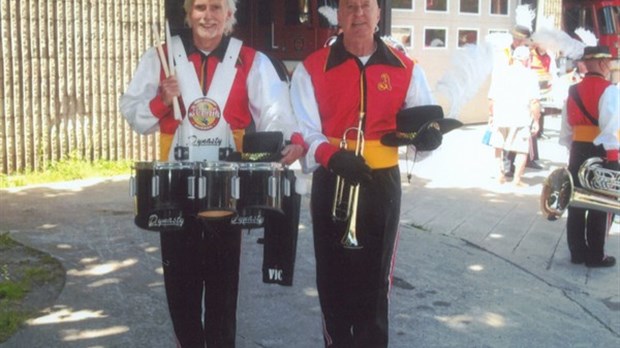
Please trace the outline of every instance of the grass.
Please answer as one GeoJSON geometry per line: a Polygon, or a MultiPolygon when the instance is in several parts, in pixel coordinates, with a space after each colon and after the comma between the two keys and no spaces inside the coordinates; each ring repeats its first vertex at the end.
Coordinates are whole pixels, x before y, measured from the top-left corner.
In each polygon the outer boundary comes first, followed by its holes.
{"type": "Polygon", "coordinates": [[[0,174],[0,188],[9,188],[48,183],[100,177],[105,177],[131,173],[131,167],[134,162],[129,160],[109,161],[100,160],[92,162],[72,158],[65,160],[50,164],[44,171],[31,171],[24,173],[14,174],[8,175],[4,174],[0,174]]]}
{"type": "Polygon", "coordinates": [[[32,291],[46,284],[58,283],[60,277],[64,277],[64,270],[58,261],[50,256],[24,246],[11,239],[7,233],[0,233],[0,343],[4,342],[20,328],[26,320],[34,315],[35,309],[25,303],[26,296],[32,291]],[[24,260],[16,259],[16,255],[25,256],[24,260]],[[4,252],[6,257],[1,257],[4,252]]]}
{"type": "MultiPolygon", "coordinates": [[[[0,260],[0,343],[4,342],[15,333],[26,320],[33,315],[32,309],[24,308],[24,299],[33,288],[52,281],[59,276],[64,276],[64,272],[58,262],[49,255],[42,254],[38,256],[36,265],[22,265],[0,260]]],[[[100,177],[106,177],[131,173],[133,161],[126,160],[116,161],[105,161],[101,160],[93,162],[72,158],[50,164],[45,170],[7,175],[0,173],[0,188],[9,188],[48,183],[100,177]]],[[[9,249],[21,246],[11,239],[7,233],[0,233],[0,253],[9,249]]]]}

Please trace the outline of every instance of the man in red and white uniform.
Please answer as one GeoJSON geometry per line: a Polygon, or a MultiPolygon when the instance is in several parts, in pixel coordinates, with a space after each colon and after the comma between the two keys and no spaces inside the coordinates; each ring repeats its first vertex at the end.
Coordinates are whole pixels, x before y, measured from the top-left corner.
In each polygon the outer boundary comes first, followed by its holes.
{"type": "MultiPolygon", "coordinates": [[[[570,148],[569,169],[576,187],[582,187],[578,178],[578,170],[585,161],[592,157],[604,158],[604,167],[619,171],[618,156],[620,145],[620,89],[609,81],[611,55],[607,46],[593,46],[584,48],[583,61],[587,69],[587,73],[581,82],[570,87],[560,135],[560,143],[570,148]]],[[[611,223],[611,216],[604,212],[579,208],[569,207],[567,221],[567,241],[571,256],[571,262],[577,264],[585,263],[589,267],[610,267],[615,265],[615,258],[604,254],[606,233],[611,223]]]]}
{"type": "MultiPolygon", "coordinates": [[[[282,151],[281,163],[290,164],[300,158],[304,150],[304,143],[300,133],[296,133],[297,125],[290,106],[286,73],[278,70],[272,61],[265,55],[245,46],[229,36],[235,21],[236,4],[234,0],[186,0],[184,4],[191,36],[188,40],[181,41],[174,38],[165,49],[173,51],[178,70],[176,76],[166,78],[156,51],[153,47],[143,55],[132,80],[120,101],[121,112],[135,131],[143,135],[160,131],[161,160],[217,161],[226,159],[221,154],[236,149],[241,152],[243,133],[250,126],[257,131],[281,131],[290,142],[282,151]],[[225,73],[222,79],[214,79],[235,43],[238,50],[231,60],[232,73],[225,73]],[[174,98],[179,98],[183,116],[182,120],[175,119],[173,104],[174,98]],[[221,82],[228,78],[231,86],[226,86],[221,82]],[[182,47],[175,51],[174,45],[180,42],[182,47]],[[183,151],[174,151],[179,144],[183,151]],[[228,137],[231,130],[234,136],[228,137]]],[[[241,226],[231,223],[231,218],[215,221],[188,217],[182,231],[161,232],[162,261],[168,305],[177,340],[179,347],[235,347],[237,298],[238,290],[241,226]]],[[[274,225],[287,226],[280,221],[274,225]]]]}
{"type": "MultiPolygon", "coordinates": [[[[403,108],[434,103],[426,78],[422,69],[402,53],[386,45],[375,33],[381,12],[376,0],[340,0],[338,11],[338,19],[342,32],[333,44],[313,53],[295,69],[291,83],[291,101],[309,151],[302,162],[304,170],[313,173],[311,200],[317,284],[323,319],[325,347],[388,347],[388,297],[398,236],[401,196],[400,171],[398,165],[398,148],[385,146],[380,141],[382,136],[396,129],[396,114],[403,108]],[[349,183],[360,183],[356,235],[361,249],[345,249],[341,243],[348,222],[332,220],[332,208],[337,175],[349,183]],[[362,156],[355,156],[356,132],[347,132],[348,150],[338,147],[346,130],[359,125],[360,115],[365,143],[362,156]]],[[[433,129],[409,143],[430,151],[441,144],[441,133],[433,129]]]]}

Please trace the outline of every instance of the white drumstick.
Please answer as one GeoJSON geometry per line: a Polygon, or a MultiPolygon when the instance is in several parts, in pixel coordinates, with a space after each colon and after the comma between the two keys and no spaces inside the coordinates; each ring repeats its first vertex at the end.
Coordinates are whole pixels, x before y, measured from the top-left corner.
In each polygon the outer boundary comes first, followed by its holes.
{"type": "MultiPolygon", "coordinates": [[[[166,57],[163,50],[162,43],[159,36],[159,31],[155,24],[153,24],[153,33],[156,43],[156,47],[164,72],[165,76],[168,77],[172,76],[171,66],[169,66],[168,61],[169,61],[166,57]]],[[[173,109],[175,120],[182,120],[178,97],[174,96],[172,101],[173,105],[173,109]]],[[[168,49],[169,54],[171,57],[171,48],[169,44],[168,49]]]]}

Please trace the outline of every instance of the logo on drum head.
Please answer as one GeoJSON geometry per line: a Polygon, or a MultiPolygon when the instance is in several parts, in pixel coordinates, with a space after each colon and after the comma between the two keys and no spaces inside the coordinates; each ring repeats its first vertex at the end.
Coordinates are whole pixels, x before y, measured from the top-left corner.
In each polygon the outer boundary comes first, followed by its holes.
{"type": "Polygon", "coordinates": [[[214,128],[218,124],[221,117],[220,109],[217,103],[211,99],[204,97],[206,98],[200,98],[194,101],[190,106],[187,113],[190,123],[196,128],[205,131],[214,128]]]}

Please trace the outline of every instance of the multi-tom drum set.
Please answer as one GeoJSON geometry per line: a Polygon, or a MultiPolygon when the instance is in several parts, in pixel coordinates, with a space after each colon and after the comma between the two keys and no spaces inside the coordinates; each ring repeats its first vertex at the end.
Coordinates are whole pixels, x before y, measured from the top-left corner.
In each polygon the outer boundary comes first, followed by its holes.
{"type": "Polygon", "coordinates": [[[137,162],[134,166],[134,172],[130,180],[130,193],[135,199],[135,224],[140,228],[152,231],[176,231],[181,229],[188,217],[210,220],[231,219],[237,216],[260,214],[266,210],[282,213],[282,199],[291,195],[291,182],[284,173],[287,167],[277,162],[214,162],[210,161],[196,162],[156,162],[137,162]]]}

